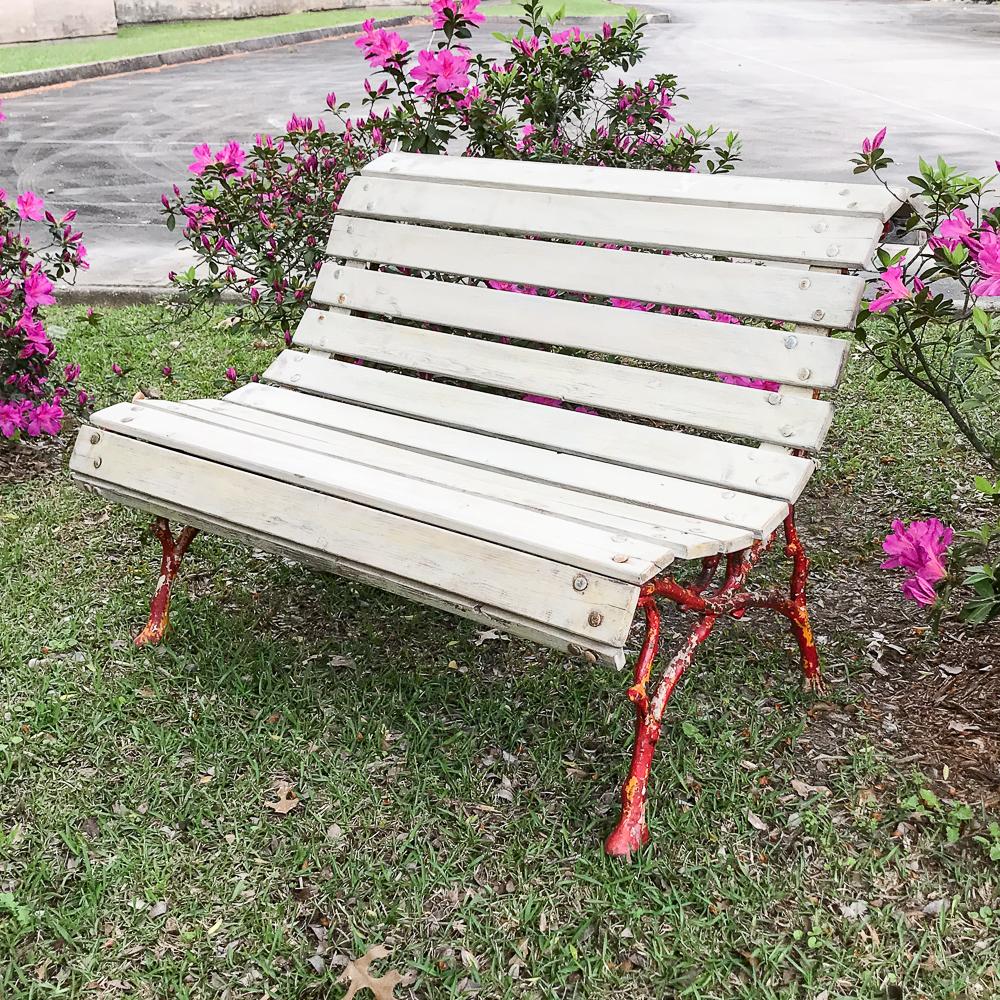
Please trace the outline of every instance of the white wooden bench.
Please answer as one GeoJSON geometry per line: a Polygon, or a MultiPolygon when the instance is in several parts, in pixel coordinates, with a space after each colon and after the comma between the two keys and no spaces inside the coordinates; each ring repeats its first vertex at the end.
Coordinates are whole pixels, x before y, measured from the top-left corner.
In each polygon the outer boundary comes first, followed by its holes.
{"type": "Polygon", "coordinates": [[[605,846],[613,854],[628,854],[646,841],[645,802],[649,764],[669,692],[718,617],[767,606],[788,617],[798,639],[808,683],[820,681],[803,595],[807,565],[791,516],[831,422],[831,405],[816,397],[841,377],[848,345],[825,334],[854,324],[864,280],[840,271],[866,267],[897,201],[880,187],[393,154],[379,158],[348,185],[308,311],[287,350],[253,383],[219,400],[127,402],[99,411],[79,434],[71,464],[76,479],[113,500],[154,513],[164,556],[149,623],[137,642],[156,642],[166,631],[171,582],[197,529],[233,537],[585,658],[621,666],[637,608],[646,615],[647,635],[629,694],[637,709],[636,748],[619,824],[605,846]],[[646,690],[658,644],[657,596],[698,614],[690,636],[649,695],[646,690]],[[762,594],[745,586],[750,572],[782,524],[794,569],[789,592],[762,594]],[[611,297],[780,322],[781,330],[610,306],[611,297]],[[780,382],[780,392],[723,384],[716,371],[780,382]],[[667,572],[676,560],[701,560],[695,581],[681,585],[667,572]],[[487,286],[487,280],[542,289],[530,295],[487,286]],[[523,400],[523,394],[558,398],[563,408],[523,400]],[[174,541],[166,518],[189,526],[174,541]]]}

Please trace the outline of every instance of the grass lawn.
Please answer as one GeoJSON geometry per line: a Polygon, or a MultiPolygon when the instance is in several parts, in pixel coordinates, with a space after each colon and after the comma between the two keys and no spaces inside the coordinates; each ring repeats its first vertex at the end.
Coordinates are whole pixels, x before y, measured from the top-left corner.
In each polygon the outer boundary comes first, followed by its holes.
{"type": "MultiPolygon", "coordinates": [[[[814,615],[831,689],[821,701],[801,694],[789,635],[769,617],[721,628],[671,703],[654,770],[651,847],[629,865],[601,854],[626,766],[631,720],[624,673],[580,666],[525,642],[493,638],[471,623],[208,536],[196,539],[177,590],[172,641],[153,651],[130,644],[146,613],[159,561],[144,518],[72,487],[61,455],[0,456],[0,974],[3,1000],[91,997],[339,999],[345,961],[383,942],[394,952],[374,969],[405,974],[399,997],[745,1000],[941,1000],[1000,996],[1000,864],[989,860],[989,768],[996,751],[997,637],[947,624],[938,642],[877,566],[879,540],[891,516],[951,512],[968,479],[968,458],[928,403],[902,387],[874,380],[862,356],[855,357],[827,457],[799,517],[814,558],[814,615]],[[282,817],[266,807],[280,781],[293,782],[300,804],[282,817]],[[958,737],[942,715],[942,683],[966,727],[958,737]]],[[[159,322],[150,308],[110,311],[95,331],[75,308],[52,315],[62,357],[79,361],[102,406],[154,385],[173,398],[223,393],[225,366],[259,372],[272,355],[235,330],[159,322]]]]}
{"type": "Polygon", "coordinates": [[[24,43],[0,47],[0,74],[65,66],[166,51],[172,49],[274,35],[323,27],[360,23],[370,16],[379,19],[421,12],[421,6],[402,6],[390,8],[362,8],[237,19],[200,20],[121,27],[116,36],[94,39],[24,43]]]}

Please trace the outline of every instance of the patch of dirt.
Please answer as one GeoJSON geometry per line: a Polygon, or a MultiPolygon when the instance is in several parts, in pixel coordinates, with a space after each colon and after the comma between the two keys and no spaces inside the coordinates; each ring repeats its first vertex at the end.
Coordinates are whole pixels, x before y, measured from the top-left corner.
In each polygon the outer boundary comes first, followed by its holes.
{"type": "Polygon", "coordinates": [[[954,611],[946,615],[937,636],[930,629],[926,612],[903,599],[899,592],[900,576],[879,570],[880,550],[865,540],[885,533],[880,513],[860,511],[856,500],[830,491],[821,503],[807,505],[812,517],[802,533],[815,546],[833,538],[844,561],[834,570],[814,575],[810,598],[817,633],[831,635],[830,666],[848,668],[848,680],[836,690],[858,702],[848,725],[837,725],[822,713],[803,739],[818,750],[843,753],[851,732],[867,735],[874,744],[891,755],[896,766],[917,769],[934,782],[939,793],[994,809],[1000,802],[1000,630],[995,623],[972,627],[958,621],[954,611]]]}

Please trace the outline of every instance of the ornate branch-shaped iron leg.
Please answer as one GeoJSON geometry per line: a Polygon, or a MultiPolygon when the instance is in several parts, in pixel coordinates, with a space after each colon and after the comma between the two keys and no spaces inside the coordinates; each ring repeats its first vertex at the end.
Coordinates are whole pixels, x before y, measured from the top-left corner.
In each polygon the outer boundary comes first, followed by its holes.
{"type": "Polygon", "coordinates": [[[805,687],[817,693],[823,689],[818,653],[810,623],[806,599],[806,590],[809,562],[794,523],[794,513],[792,509],[784,523],[784,529],[786,541],[785,553],[793,562],[791,579],[789,608],[784,613],[791,625],[799,646],[805,687]]]}
{"type": "Polygon", "coordinates": [[[151,529],[153,534],[161,542],[162,552],[160,573],[153,596],[148,623],[135,640],[136,646],[155,645],[162,640],[169,626],[169,611],[171,596],[171,586],[178,572],[184,553],[198,532],[196,528],[184,527],[175,541],[171,533],[168,519],[160,517],[155,520],[151,529]]]}

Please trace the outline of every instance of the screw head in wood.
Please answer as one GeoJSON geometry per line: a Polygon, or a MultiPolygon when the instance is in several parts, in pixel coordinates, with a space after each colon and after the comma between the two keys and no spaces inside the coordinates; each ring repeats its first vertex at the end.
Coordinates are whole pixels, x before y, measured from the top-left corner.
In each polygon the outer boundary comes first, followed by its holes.
{"type": "Polygon", "coordinates": [[[572,585],[574,590],[581,593],[587,589],[589,581],[584,575],[578,574],[573,579],[572,585]]]}
{"type": "Polygon", "coordinates": [[[802,290],[807,290],[811,285],[811,280],[808,278],[802,278],[799,283],[799,288],[802,290]]]}
{"type": "Polygon", "coordinates": [[[831,244],[827,249],[827,257],[834,258],[838,256],[840,252],[840,248],[839,245],[831,244]]]}
{"type": "Polygon", "coordinates": [[[800,368],[797,373],[799,379],[804,381],[810,379],[812,375],[811,369],[807,368],[800,368]]]}
{"type": "Polygon", "coordinates": [[[90,443],[95,445],[100,442],[100,437],[99,433],[93,433],[90,438],[90,443]]]}
{"type": "Polygon", "coordinates": [[[785,348],[791,350],[797,347],[798,343],[798,338],[793,334],[785,337],[784,342],[785,348]]]}
{"type": "Polygon", "coordinates": [[[597,611],[591,611],[588,617],[588,624],[592,627],[597,627],[601,625],[603,621],[603,615],[597,611]]]}
{"type": "Polygon", "coordinates": [[[341,292],[338,296],[338,304],[343,305],[346,301],[346,297],[347,299],[346,293],[341,292]]]}
{"type": "Polygon", "coordinates": [[[102,457],[96,457],[93,461],[93,465],[95,469],[100,467],[102,463],[102,457]]]}
{"type": "Polygon", "coordinates": [[[792,427],[786,425],[781,427],[780,430],[781,435],[786,438],[793,436],[794,431],[792,427]]]}
{"type": "Polygon", "coordinates": [[[775,406],[780,405],[781,401],[782,401],[781,397],[778,393],[774,392],[767,395],[767,401],[770,405],[775,406]]]}
{"type": "Polygon", "coordinates": [[[613,561],[617,563],[626,563],[630,557],[628,555],[621,553],[617,553],[612,556],[613,561]]]}
{"type": "Polygon", "coordinates": [[[816,321],[822,320],[825,314],[822,309],[816,309],[812,314],[812,319],[816,321]]]}

